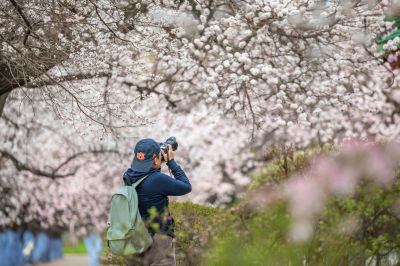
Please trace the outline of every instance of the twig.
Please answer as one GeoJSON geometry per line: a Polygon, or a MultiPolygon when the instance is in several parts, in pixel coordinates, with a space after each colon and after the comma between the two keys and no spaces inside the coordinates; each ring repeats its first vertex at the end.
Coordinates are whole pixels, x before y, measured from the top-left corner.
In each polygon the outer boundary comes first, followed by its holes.
{"type": "Polygon", "coordinates": [[[22,9],[15,0],[9,0],[17,10],[17,11],[20,15],[24,21],[28,28],[28,29],[25,35],[24,39],[23,44],[26,45],[27,40],[31,32],[32,28],[32,27],[29,21],[26,17],[22,10],[22,9]]]}

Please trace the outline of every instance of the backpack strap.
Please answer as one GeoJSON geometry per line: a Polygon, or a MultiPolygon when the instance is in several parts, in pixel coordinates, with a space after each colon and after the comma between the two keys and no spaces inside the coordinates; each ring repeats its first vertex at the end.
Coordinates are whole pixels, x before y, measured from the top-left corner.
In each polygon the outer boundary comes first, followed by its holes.
{"type": "Polygon", "coordinates": [[[146,175],[140,179],[136,182],[131,185],[133,188],[136,188],[144,179],[150,175],[149,173],[148,175],[146,175]]]}

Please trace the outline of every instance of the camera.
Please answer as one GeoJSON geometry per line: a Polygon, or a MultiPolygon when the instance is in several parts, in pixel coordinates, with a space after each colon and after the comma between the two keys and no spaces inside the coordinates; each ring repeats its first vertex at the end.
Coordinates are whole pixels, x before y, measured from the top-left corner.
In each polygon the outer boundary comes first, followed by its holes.
{"type": "Polygon", "coordinates": [[[177,142],[175,137],[169,137],[164,143],[160,143],[160,148],[166,155],[168,152],[169,147],[168,144],[170,144],[173,150],[173,151],[177,150],[178,146],[178,142],[177,142]]]}

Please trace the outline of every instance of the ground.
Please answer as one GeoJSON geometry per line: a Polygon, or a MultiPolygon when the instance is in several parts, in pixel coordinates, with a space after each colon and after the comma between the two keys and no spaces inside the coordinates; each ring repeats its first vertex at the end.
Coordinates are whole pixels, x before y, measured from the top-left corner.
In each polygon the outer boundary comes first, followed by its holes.
{"type": "Polygon", "coordinates": [[[47,263],[35,264],[35,266],[87,266],[89,262],[88,256],[83,254],[67,254],[61,259],[55,260],[47,263]]]}

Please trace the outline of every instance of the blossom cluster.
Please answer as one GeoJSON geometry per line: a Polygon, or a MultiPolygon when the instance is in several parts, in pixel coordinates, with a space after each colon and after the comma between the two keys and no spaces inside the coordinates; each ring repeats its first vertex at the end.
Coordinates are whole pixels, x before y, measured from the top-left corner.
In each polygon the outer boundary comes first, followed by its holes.
{"type": "MultiPolygon", "coordinates": [[[[182,101],[192,101],[193,98],[180,96],[189,94],[203,99],[208,106],[218,106],[225,114],[251,123],[255,139],[266,146],[278,143],[299,148],[326,143],[338,143],[343,139],[355,137],[396,138],[398,130],[397,122],[399,118],[396,108],[397,102],[392,94],[399,85],[398,77],[379,64],[371,44],[382,24],[382,18],[387,4],[370,5],[365,3],[359,5],[334,1],[324,4],[307,1],[257,1],[235,5],[234,11],[222,4],[200,1],[196,7],[197,27],[189,32],[174,36],[164,52],[159,53],[153,68],[158,86],[182,101]]],[[[191,12],[190,4],[165,8],[166,18],[172,8],[184,12],[191,12]]],[[[174,25],[185,31],[182,24],[175,20],[161,25],[174,25]]]]}
{"type": "MultiPolygon", "coordinates": [[[[3,141],[0,146],[3,151],[0,174],[4,196],[0,225],[6,227],[43,220],[43,228],[72,226],[76,232],[89,226],[100,227],[106,223],[107,204],[113,188],[119,186],[121,174],[130,163],[134,144],[139,138],[152,137],[160,141],[174,134],[181,144],[176,156],[191,179],[195,191],[185,199],[218,205],[226,203],[248,183],[250,171],[257,167],[248,139],[260,150],[279,144],[299,148],[328,143],[339,144],[342,140],[355,137],[394,140],[398,138],[400,130],[399,106],[400,102],[398,70],[393,73],[377,61],[371,44],[382,24],[387,2],[299,1],[276,0],[272,1],[142,1],[138,2],[101,0],[97,1],[78,1],[60,6],[53,1],[20,1],[22,13],[17,19],[7,13],[14,9],[9,2],[0,3],[0,34],[7,37],[0,48],[14,78],[22,84],[9,95],[0,124],[3,141]],[[42,173],[74,176],[55,180],[38,178],[42,173]],[[75,160],[62,161],[83,153],[75,160]],[[109,155],[108,151],[116,151],[116,155],[109,155]],[[31,27],[21,26],[29,22],[31,27]]],[[[308,191],[318,184],[301,184],[301,188],[308,191]]],[[[385,48],[393,50],[398,40],[389,43],[385,48]]]]}
{"type": "Polygon", "coordinates": [[[377,44],[377,49],[379,52],[380,56],[384,57],[389,64],[394,69],[398,68],[400,64],[400,31],[399,27],[400,23],[400,16],[395,16],[393,17],[388,17],[385,22],[382,36],[376,40],[378,45],[377,44]]]}

